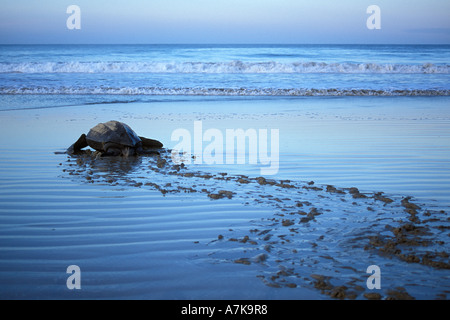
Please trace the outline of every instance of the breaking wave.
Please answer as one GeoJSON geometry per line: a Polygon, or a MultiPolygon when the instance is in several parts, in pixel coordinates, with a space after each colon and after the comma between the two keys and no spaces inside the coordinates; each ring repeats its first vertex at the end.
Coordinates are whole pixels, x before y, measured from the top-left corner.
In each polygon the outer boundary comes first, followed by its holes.
{"type": "Polygon", "coordinates": [[[357,73],[394,74],[450,74],[450,65],[436,65],[431,63],[419,64],[387,64],[365,63],[336,63],[314,62],[294,62],[290,63],[272,62],[254,62],[232,61],[230,62],[39,62],[17,63],[0,63],[0,73],[176,73],[206,73],[213,74],[217,73],[234,74],[258,74],[291,73],[297,74],[308,73],[339,73],[350,74],[357,73]]]}
{"type": "Polygon", "coordinates": [[[450,96],[450,90],[428,89],[399,89],[385,90],[363,89],[341,89],[331,88],[327,89],[305,88],[291,88],[287,89],[265,88],[260,89],[244,88],[174,88],[152,87],[120,87],[115,88],[111,87],[66,87],[52,88],[44,87],[22,88],[0,87],[0,94],[23,95],[43,94],[50,95],[54,94],[63,95],[161,95],[194,96],[450,96]]]}

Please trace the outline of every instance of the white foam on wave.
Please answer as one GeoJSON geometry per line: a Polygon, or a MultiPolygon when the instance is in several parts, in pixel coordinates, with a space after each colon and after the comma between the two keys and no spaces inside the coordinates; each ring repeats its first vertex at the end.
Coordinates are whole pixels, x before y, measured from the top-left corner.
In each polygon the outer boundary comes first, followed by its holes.
{"type": "Polygon", "coordinates": [[[175,88],[153,87],[59,87],[55,88],[45,87],[24,87],[20,88],[8,87],[0,87],[0,94],[21,95],[44,94],[49,95],[128,95],[161,95],[184,96],[450,96],[450,90],[428,89],[395,89],[389,90],[359,89],[344,89],[330,88],[326,89],[308,88],[288,88],[284,89],[268,88],[257,89],[249,88],[175,88]]]}
{"type": "Polygon", "coordinates": [[[342,73],[346,74],[359,73],[394,74],[450,74],[450,65],[436,65],[431,63],[417,64],[388,64],[366,63],[336,63],[314,62],[299,62],[285,63],[270,61],[272,62],[245,62],[237,60],[228,62],[40,62],[18,63],[0,63],[0,73],[176,73],[205,73],[214,74],[218,73],[233,74],[257,74],[290,73],[298,74],[307,73],[342,73]]]}

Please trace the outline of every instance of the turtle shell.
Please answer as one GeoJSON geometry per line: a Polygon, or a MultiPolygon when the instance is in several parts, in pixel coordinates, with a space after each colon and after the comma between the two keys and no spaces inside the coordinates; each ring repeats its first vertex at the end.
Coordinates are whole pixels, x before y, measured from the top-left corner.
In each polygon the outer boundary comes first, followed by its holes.
{"type": "Polygon", "coordinates": [[[108,151],[108,146],[114,145],[117,148],[136,148],[141,144],[141,140],[138,136],[129,126],[124,123],[117,121],[110,121],[105,123],[101,123],[92,128],[89,132],[86,137],[87,142],[89,146],[98,151],[104,152],[108,151]]]}

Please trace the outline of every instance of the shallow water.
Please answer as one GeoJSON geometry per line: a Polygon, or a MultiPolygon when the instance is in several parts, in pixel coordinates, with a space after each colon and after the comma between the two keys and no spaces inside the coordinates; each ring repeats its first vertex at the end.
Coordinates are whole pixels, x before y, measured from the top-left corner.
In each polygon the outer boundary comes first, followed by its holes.
{"type": "MultiPolygon", "coordinates": [[[[365,287],[367,265],[376,264],[381,267],[383,296],[390,289],[404,287],[413,297],[431,299],[444,296],[450,288],[448,271],[381,256],[372,250],[365,250],[368,234],[388,235],[386,225],[396,226],[407,217],[400,204],[402,197],[409,196],[423,208],[420,218],[425,219],[425,210],[431,210],[439,220],[436,224],[449,227],[447,215],[450,205],[450,114],[448,98],[364,98],[273,99],[228,99],[213,101],[197,99],[148,103],[106,104],[65,108],[6,111],[0,113],[2,151],[0,155],[0,297],[5,298],[110,298],[189,299],[326,299],[330,297],[316,289],[311,273],[331,277],[334,285],[353,283],[365,287]],[[87,162],[80,166],[75,160],[53,152],[61,151],[96,123],[112,119],[125,121],[140,134],[162,140],[170,149],[176,142],[169,141],[172,131],[180,127],[192,130],[194,120],[202,120],[204,128],[280,128],[280,172],[272,179],[290,179],[298,188],[290,189],[259,185],[192,177],[192,179],[154,172],[155,159],[121,160],[115,169],[101,162],[87,162]],[[308,192],[299,187],[311,180],[318,186],[332,184],[339,188],[357,187],[367,193],[382,191],[396,201],[390,207],[372,198],[353,200],[348,192],[342,196],[324,191],[308,192]],[[302,210],[316,207],[322,214],[306,224],[299,222],[299,217],[289,215],[296,201],[310,201],[302,210]],[[66,267],[74,264],[80,266],[82,273],[82,290],[72,292],[66,288],[66,267]],[[164,196],[147,182],[192,188],[197,192],[168,192],[164,196]],[[230,190],[236,194],[231,199],[211,200],[202,190],[230,190]],[[241,264],[234,261],[243,258],[250,259],[262,253],[268,254],[262,263],[241,264]],[[280,224],[282,219],[295,218],[294,232],[280,224]],[[267,233],[275,241],[270,252],[265,249],[267,233]],[[258,243],[240,242],[246,236],[258,243]],[[104,181],[112,176],[114,183],[104,181]],[[294,289],[283,284],[296,284],[294,289]]],[[[186,170],[260,177],[260,165],[188,165],[186,170]]],[[[444,242],[438,249],[448,252],[448,232],[445,228],[430,237],[444,242]]]]}

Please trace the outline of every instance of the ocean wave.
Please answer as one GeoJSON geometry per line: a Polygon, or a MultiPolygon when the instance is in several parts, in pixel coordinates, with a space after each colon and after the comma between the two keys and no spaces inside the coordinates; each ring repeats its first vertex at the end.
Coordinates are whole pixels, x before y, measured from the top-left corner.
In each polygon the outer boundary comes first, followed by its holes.
{"type": "Polygon", "coordinates": [[[0,63],[0,73],[170,73],[179,74],[200,73],[217,74],[221,73],[228,74],[256,74],[291,73],[295,74],[310,73],[336,73],[351,74],[355,73],[396,74],[450,74],[450,65],[436,65],[431,63],[417,64],[388,64],[366,63],[336,63],[314,62],[295,62],[289,63],[273,62],[253,62],[231,61],[229,62],[39,62],[17,63],[0,63]]]}
{"type": "Polygon", "coordinates": [[[450,96],[450,90],[440,89],[393,89],[385,90],[363,89],[346,89],[330,88],[326,89],[310,88],[288,88],[284,89],[270,88],[261,88],[257,89],[251,88],[174,88],[152,87],[122,87],[118,88],[108,87],[62,87],[54,88],[42,87],[24,88],[0,87],[0,94],[21,95],[36,95],[40,94],[45,95],[161,95],[184,96],[450,96]]]}

